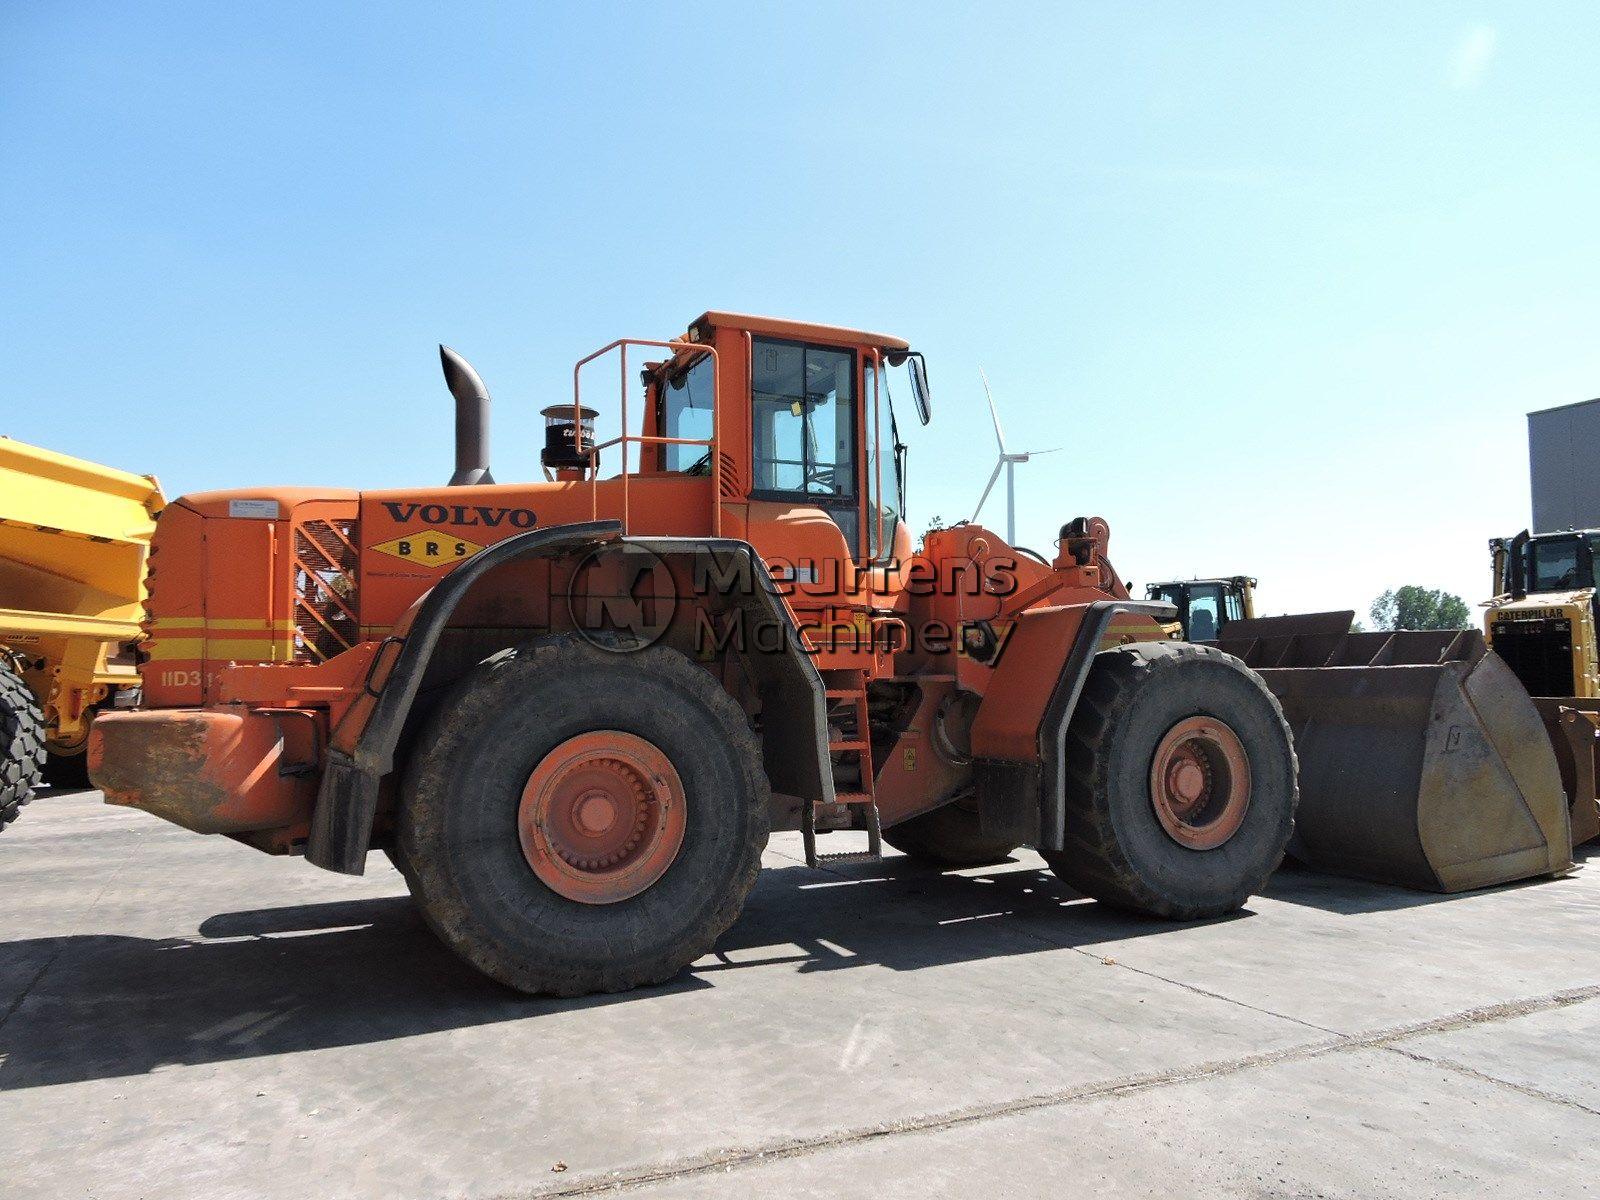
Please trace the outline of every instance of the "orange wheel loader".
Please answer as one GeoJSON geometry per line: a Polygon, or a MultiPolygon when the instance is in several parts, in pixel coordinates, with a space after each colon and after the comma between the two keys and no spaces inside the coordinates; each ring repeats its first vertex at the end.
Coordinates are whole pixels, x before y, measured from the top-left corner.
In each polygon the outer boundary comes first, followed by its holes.
{"type": "Polygon", "coordinates": [[[91,730],[91,775],[108,800],[338,872],[360,874],[372,849],[390,855],[437,936],[482,972],[523,991],[569,995],[661,982],[706,952],[741,912],[771,830],[800,830],[809,864],[877,859],[884,841],[931,865],[978,864],[1031,845],[1072,888],[1121,908],[1176,920],[1214,916],[1240,907],[1276,866],[1291,835],[1297,799],[1295,753],[1278,701],[1236,657],[1166,637],[1171,605],[1132,599],[1107,557],[1108,525],[1097,517],[1066,522],[1053,561],[1020,551],[975,523],[934,531],[916,551],[903,519],[906,452],[897,435],[895,401],[928,421],[930,398],[924,359],[895,336],[711,311],[676,338],[615,341],[576,365],[572,399],[546,407],[541,481],[496,483],[488,466],[488,390],[464,359],[440,348],[456,411],[456,472],[448,484],[381,491],[273,487],[183,496],[161,513],[150,558],[143,711],[104,713],[91,730]],[[618,403],[590,406],[597,374],[618,403]]]}

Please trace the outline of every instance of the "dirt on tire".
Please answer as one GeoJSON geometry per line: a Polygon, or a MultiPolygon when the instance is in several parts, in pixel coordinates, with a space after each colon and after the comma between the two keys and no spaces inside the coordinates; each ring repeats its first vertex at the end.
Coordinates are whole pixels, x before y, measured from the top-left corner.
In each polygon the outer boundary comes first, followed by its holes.
{"type": "Polygon", "coordinates": [[[1186,920],[1215,917],[1238,909],[1262,887],[1282,858],[1292,830],[1298,796],[1296,763],[1291,734],[1278,703],[1259,678],[1236,658],[1214,648],[1174,642],[1142,642],[1097,654],[1066,736],[1066,849],[1043,853],[1055,873],[1076,890],[1117,907],[1157,917],[1186,920]],[[1249,805],[1238,831],[1220,846],[1200,851],[1180,844],[1163,829],[1151,798],[1151,759],[1163,735],[1181,721],[1198,714],[1225,722],[1241,740],[1250,766],[1249,805]]]}
{"type": "Polygon", "coordinates": [[[659,646],[624,654],[609,653],[571,637],[550,637],[496,654],[473,670],[439,701],[411,753],[403,781],[396,857],[429,925],[449,947],[487,975],[520,991],[566,996],[615,991],[666,981],[707,951],[735,920],[755,882],[769,830],[770,794],[758,743],[742,710],[708,672],[677,652],[659,646]],[[663,875],[638,895],[613,903],[585,903],[564,897],[539,879],[518,843],[519,798],[534,769],[554,747],[578,734],[613,729],[645,739],[665,753],[684,783],[687,823],[681,847],[663,875]]]}

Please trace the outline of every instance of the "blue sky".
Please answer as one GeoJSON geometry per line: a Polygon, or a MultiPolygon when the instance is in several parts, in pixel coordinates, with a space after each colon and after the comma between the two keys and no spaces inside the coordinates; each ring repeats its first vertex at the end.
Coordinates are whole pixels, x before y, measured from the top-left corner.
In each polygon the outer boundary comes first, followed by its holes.
{"type": "Polygon", "coordinates": [[[1266,611],[1366,605],[1381,588],[1414,582],[1483,598],[1486,539],[1528,520],[1525,412],[1600,394],[1600,90],[1593,85],[1600,10],[1591,5],[669,5],[656,15],[599,6],[9,3],[0,12],[0,433],[160,477],[170,493],[272,482],[388,487],[448,477],[451,422],[434,346],[448,341],[475,363],[496,395],[495,469],[499,479],[535,476],[540,407],[569,395],[572,361],[617,335],[670,336],[708,306],[859,325],[904,335],[929,355],[937,420],[911,432],[911,522],[968,515],[994,460],[977,368],[988,371],[1013,444],[1068,448],[1019,469],[1019,540],[1045,550],[1062,520],[1104,514],[1124,577],[1247,571],[1259,576],[1266,611]]]}

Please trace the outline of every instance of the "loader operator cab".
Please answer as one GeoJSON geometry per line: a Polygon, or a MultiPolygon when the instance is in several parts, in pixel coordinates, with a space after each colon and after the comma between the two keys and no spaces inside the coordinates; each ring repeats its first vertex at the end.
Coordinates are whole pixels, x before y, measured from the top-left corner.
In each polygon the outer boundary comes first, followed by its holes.
{"type": "MultiPolygon", "coordinates": [[[[930,418],[930,398],[922,355],[892,348],[881,354],[807,340],[764,334],[747,339],[750,466],[750,499],[819,507],[839,527],[858,562],[879,564],[891,556],[896,528],[904,518],[906,449],[900,438],[894,402],[910,401],[924,425],[930,418]]],[[[713,438],[716,364],[710,356],[689,351],[646,368],[643,382],[654,398],[655,426],[668,443],[658,449],[657,470],[696,476],[711,475],[711,451],[700,444],[713,438]]]]}
{"type": "Polygon", "coordinates": [[[1229,622],[1253,616],[1253,589],[1257,581],[1251,577],[1235,576],[1223,578],[1152,583],[1146,586],[1146,598],[1172,604],[1178,611],[1178,620],[1182,627],[1184,639],[1190,641],[1209,641],[1218,638],[1229,622]]]}
{"type": "Polygon", "coordinates": [[[1494,591],[1496,595],[1524,595],[1571,591],[1595,587],[1594,562],[1596,551],[1600,549],[1600,531],[1586,530],[1536,535],[1522,534],[1510,539],[1493,539],[1490,544],[1494,573],[1494,591]]]}

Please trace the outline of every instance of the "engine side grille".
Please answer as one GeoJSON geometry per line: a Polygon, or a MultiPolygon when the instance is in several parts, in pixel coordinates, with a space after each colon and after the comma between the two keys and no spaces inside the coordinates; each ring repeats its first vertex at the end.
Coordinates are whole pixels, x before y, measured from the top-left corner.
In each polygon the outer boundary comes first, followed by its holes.
{"type": "Polygon", "coordinates": [[[297,526],[294,536],[294,587],[295,659],[302,662],[322,662],[352,647],[359,639],[356,532],[357,521],[347,519],[331,520],[308,520],[297,526]]]}

